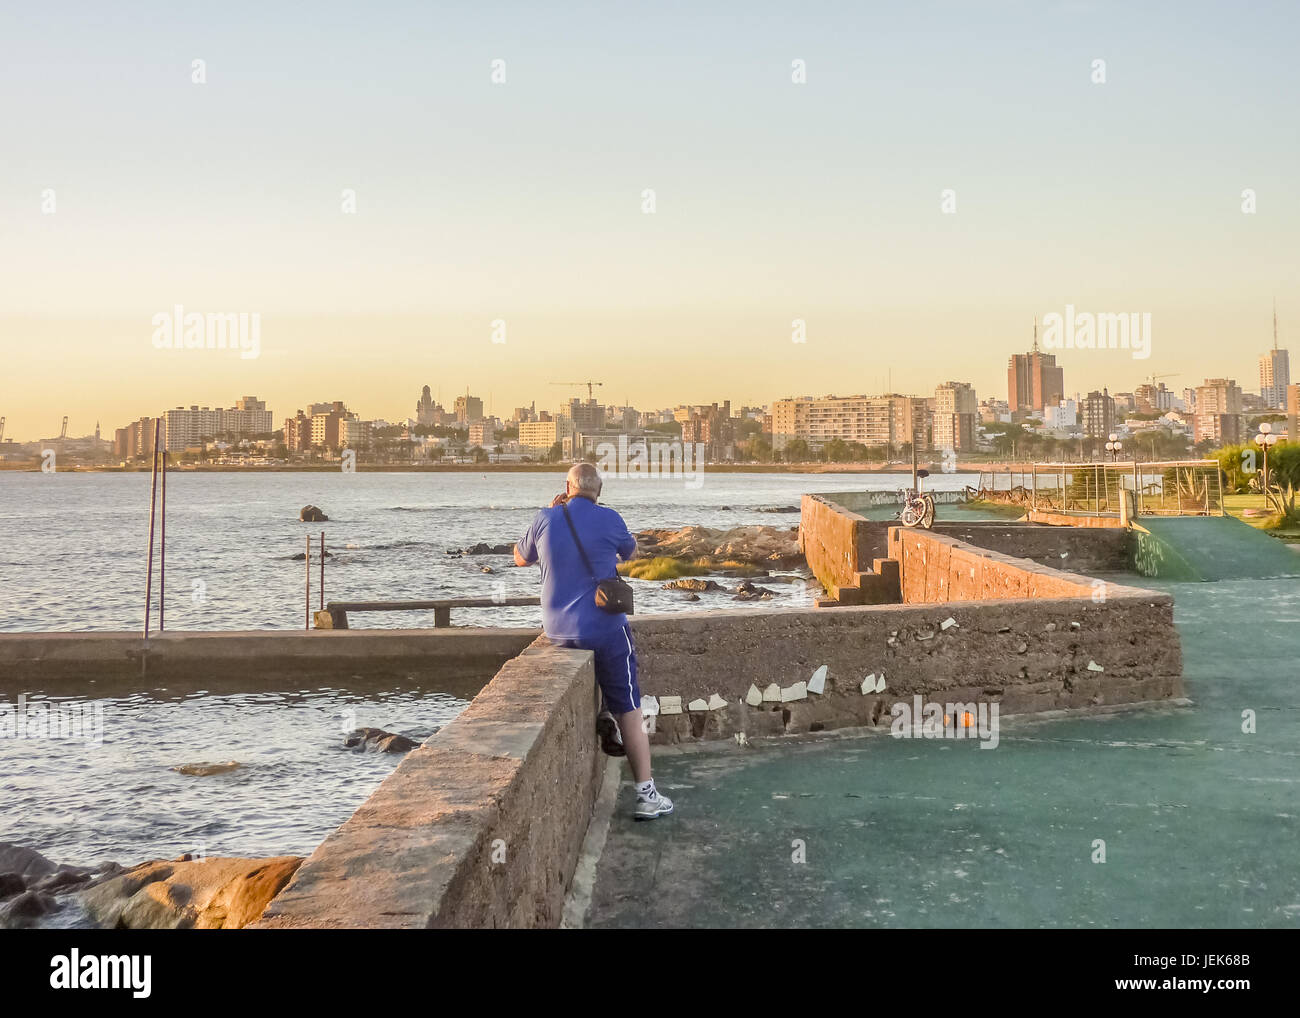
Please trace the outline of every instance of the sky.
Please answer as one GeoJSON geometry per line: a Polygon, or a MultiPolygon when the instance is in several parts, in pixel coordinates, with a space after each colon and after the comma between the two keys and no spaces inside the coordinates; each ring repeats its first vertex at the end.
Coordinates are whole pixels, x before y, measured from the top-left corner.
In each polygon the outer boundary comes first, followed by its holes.
{"type": "Polygon", "coordinates": [[[500,416],[534,401],[543,409],[586,391],[550,384],[594,378],[600,400],[647,409],[720,400],[754,406],[792,395],[932,391],[950,378],[1005,400],[1007,357],[1028,348],[1035,316],[1078,311],[1151,313],[1150,359],[1122,350],[1061,350],[1067,393],[1131,389],[1153,373],[1177,390],[1222,375],[1258,390],[1258,356],[1271,346],[1274,299],[1284,348],[1300,327],[1300,134],[1295,130],[1300,6],[1290,2],[971,2],[526,3],[49,3],[0,7],[0,408],[8,437],[23,441],[56,435],[65,413],[74,436],[181,405],[230,406],[243,394],[264,397],[279,421],[307,403],[342,399],[365,418],[405,419],[425,383],[447,404],[468,388],[500,416]],[[157,349],[153,316],[178,306],[193,313],[258,313],[262,330],[256,359],[221,350],[157,349]]]}

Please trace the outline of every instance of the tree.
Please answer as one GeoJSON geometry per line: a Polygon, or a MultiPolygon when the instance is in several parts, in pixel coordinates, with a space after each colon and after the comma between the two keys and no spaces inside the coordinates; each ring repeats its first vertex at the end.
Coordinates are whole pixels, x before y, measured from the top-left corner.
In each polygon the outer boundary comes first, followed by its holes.
{"type": "Polygon", "coordinates": [[[808,461],[811,456],[811,451],[807,442],[802,439],[793,439],[787,443],[784,450],[786,461],[791,463],[808,461]]]}

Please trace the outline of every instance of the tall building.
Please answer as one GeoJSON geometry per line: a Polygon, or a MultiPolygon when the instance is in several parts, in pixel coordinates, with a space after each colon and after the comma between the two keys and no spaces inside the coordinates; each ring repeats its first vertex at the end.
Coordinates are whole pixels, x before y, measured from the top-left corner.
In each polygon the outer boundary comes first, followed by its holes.
{"type": "Polygon", "coordinates": [[[535,421],[520,421],[519,426],[519,443],[522,451],[531,456],[542,455],[550,451],[557,440],[557,422],[545,413],[547,419],[535,421]]]}
{"type": "Polygon", "coordinates": [[[593,399],[583,400],[576,397],[569,400],[563,413],[571,420],[573,428],[581,432],[587,432],[605,430],[605,408],[593,399]]]}
{"type": "Polygon", "coordinates": [[[311,447],[311,417],[307,416],[300,408],[294,417],[285,419],[284,430],[284,439],[287,450],[291,453],[305,451],[311,447]]]}
{"type": "Polygon", "coordinates": [[[720,407],[716,404],[690,408],[691,412],[681,424],[682,443],[701,444],[705,446],[704,456],[713,462],[734,457],[734,427],[730,414],[730,404],[728,400],[720,407]]]}
{"type": "Polygon", "coordinates": [[[1205,379],[1205,384],[1196,388],[1195,403],[1196,409],[1193,425],[1193,442],[1197,443],[1208,440],[1217,443],[1234,443],[1240,440],[1240,416],[1243,410],[1242,393],[1234,380],[1223,378],[1205,379]]]}
{"type": "Polygon", "coordinates": [[[1276,307],[1274,305],[1273,322],[1273,332],[1274,344],[1273,349],[1259,358],[1260,390],[1261,396],[1267,408],[1279,409],[1286,408],[1287,388],[1290,384],[1289,357],[1288,351],[1278,348],[1276,307]]]}
{"type": "Polygon", "coordinates": [[[481,420],[484,415],[483,403],[482,399],[465,394],[457,397],[454,406],[455,415],[457,423],[467,425],[477,420],[481,420]]]}
{"type": "Polygon", "coordinates": [[[1055,355],[1042,353],[1038,347],[1037,324],[1035,319],[1033,345],[1029,353],[1012,355],[1009,361],[1008,372],[1008,401],[1012,414],[1040,411],[1046,406],[1056,406],[1064,396],[1063,379],[1063,369],[1057,366],[1055,355]]]}
{"type": "Polygon", "coordinates": [[[1173,408],[1175,398],[1173,391],[1168,389],[1162,381],[1156,385],[1145,383],[1138,386],[1135,391],[1135,405],[1138,412],[1145,413],[1162,413],[1173,408]]]}
{"type": "Polygon", "coordinates": [[[968,451],[974,448],[976,422],[979,414],[979,406],[974,388],[969,383],[949,381],[938,386],[935,391],[933,415],[933,448],[940,450],[968,451]]]}
{"type": "Polygon", "coordinates": [[[248,436],[272,432],[274,425],[272,412],[266,409],[265,403],[254,396],[240,397],[233,408],[179,407],[164,412],[164,448],[169,451],[180,451],[200,444],[202,440],[225,435],[248,436]]]}
{"type": "Polygon", "coordinates": [[[1288,439],[1289,443],[1300,443],[1300,383],[1293,383],[1287,386],[1287,405],[1288,439]]]}
{"type": "Polygon", "coordinates": [[[897,447],[910,442],[921,448],[930,448],[930,401],[922,398],[892,394],[876,397],[861,395],[841,397],[831,395],[819,398],[805,396],[774,401],[772,405],[772,441],[774,450],[783,450],[792,440],[803,440],[814,450],[835,439],[879,447],[897,447]]]}
{"type": "Polygon", "coordinates": [[[434,401],[430,387],[426,384],[422,390],[421,396],[417,401],[415,419],[417,425],[426,426],[432,426],[441,423],[441,418],[442,407],[434,401]]]}
{"type": "Polygon", "coordinates": [[[1116,424],[1115,402],[1105,388],[1100,392],[1092,391],[1079,402],[1079,416],[1083,434],[1092,438],[1105,440],[1113,430],[1116,424]]]}
{"type": "Polygon", "coordinates": [[[132,459],[152,456],[154,449],[155,418],[143,417],[125,427],[115,430],[114,453],[121,459],[132,459]]]}

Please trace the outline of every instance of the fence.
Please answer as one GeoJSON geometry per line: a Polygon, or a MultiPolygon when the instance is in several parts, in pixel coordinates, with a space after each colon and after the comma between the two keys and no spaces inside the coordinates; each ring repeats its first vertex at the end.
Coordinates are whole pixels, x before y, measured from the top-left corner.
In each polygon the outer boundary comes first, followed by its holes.
{"type": "Polygon", "coordinates": [[[1215,460],[1182,461],[1070,463],[1035,463],[1013,465],[1001,470],[981,472],[978,489],[969,489],[970,498],[1024,505],[1028,509],[1097,515],[1119,515],[1122,493],[1131,491],[1136,514],[1141,515],[1185,516],[1190,515],[1223,516],[1222,474],[1215,460]]]}

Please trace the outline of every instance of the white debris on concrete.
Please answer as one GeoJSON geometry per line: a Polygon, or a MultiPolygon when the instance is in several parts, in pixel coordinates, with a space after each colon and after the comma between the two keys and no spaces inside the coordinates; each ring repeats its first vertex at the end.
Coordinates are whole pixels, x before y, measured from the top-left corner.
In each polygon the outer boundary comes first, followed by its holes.
{"type": "Polygon", "coordinates": [[[828,670],[828,665],[820,665],[814,672],[807,684],[807,691],[811,693],[823,694],[828,670]]]}
{"type": "Polygon", "coordinates": [[[659,713],[662,715],[678,715],[682,713],[682,705],[680,696],[663,696],[659,698],[659,713]]]}
{"type": "Polygon", "coordinates": [[[781,689],[781,702],[789,702],[806,699],[807,697],[807,685],[804,681],[799,681],[788,687],[781,689]]]}
{"type": "Polygon", "coordinates": [[[758,707],[763,701],[763,693],[752,683],[745,698],[746,703],[751,706],[758,707]]]}

